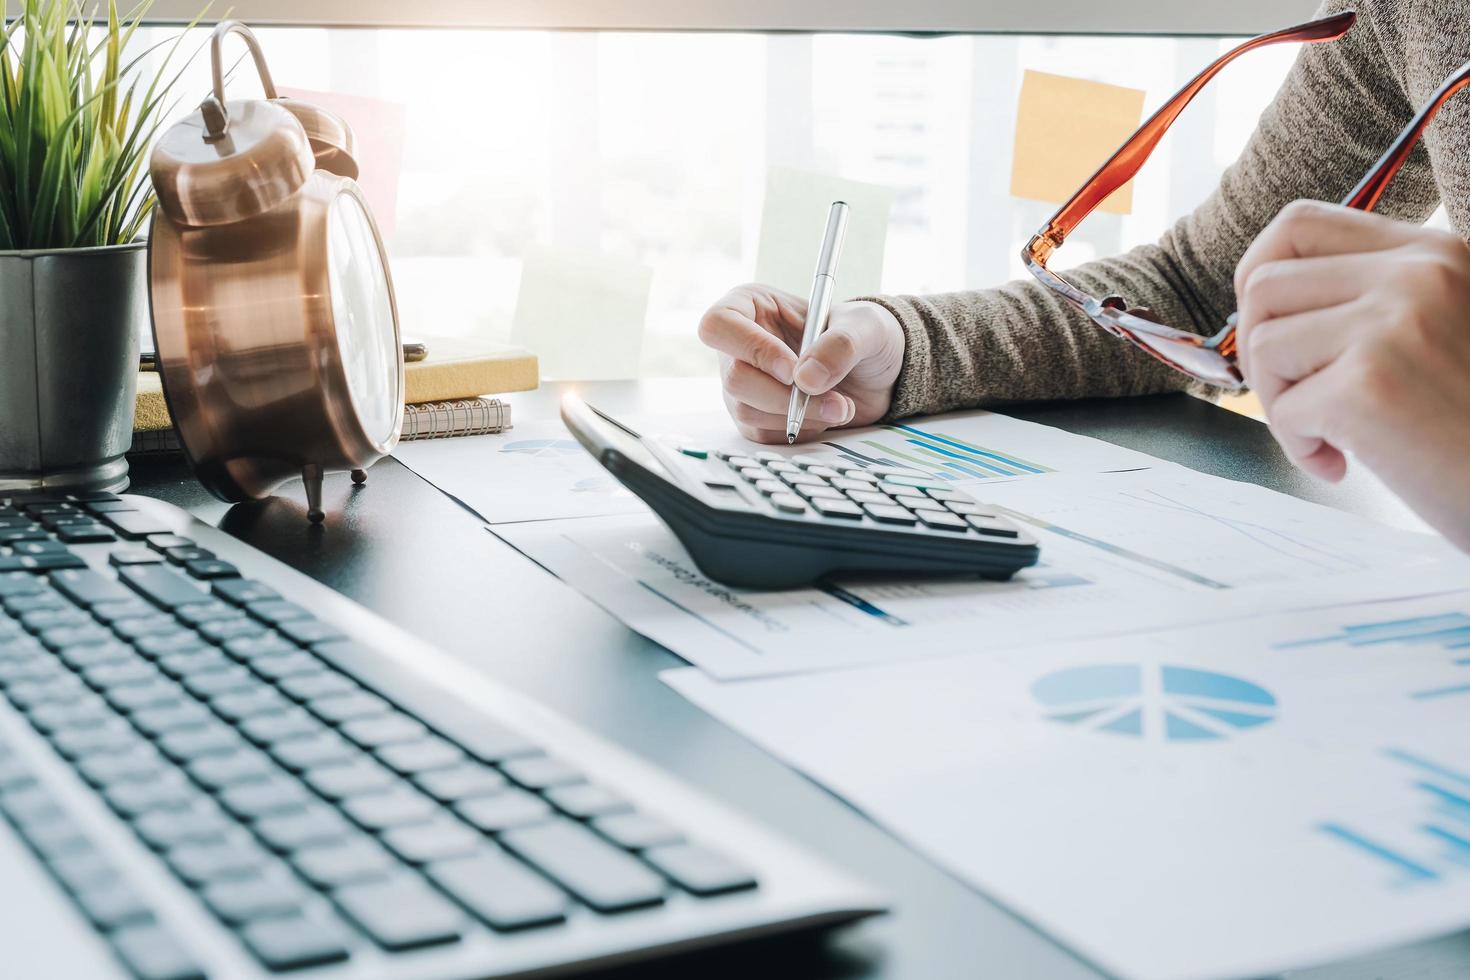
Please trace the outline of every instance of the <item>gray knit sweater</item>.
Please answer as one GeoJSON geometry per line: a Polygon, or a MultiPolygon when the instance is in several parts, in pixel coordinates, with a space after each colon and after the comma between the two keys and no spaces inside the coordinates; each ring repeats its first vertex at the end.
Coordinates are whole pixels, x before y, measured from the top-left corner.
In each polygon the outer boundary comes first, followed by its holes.
{"type": "MultiPolygon", "coordinates": [[[[1225,173],[1216,192],[1154,244],[1082,266],[1067,275],[1096,295],[1121,294],[1133,304],[1150,307],[1171,325],[1208,334],[1218,330],[1235,307],[1232,273],[1243,252],[1283,206],[1295,199],[1342,200],[1440,83],[1470,58],[1470,8],[1464,0],[1328,0],[1323,13],[1357,8],[1359,21],[1343,40],[1304,47],[1283,88],[1263,115],[1243,154],[1225,173]]],[[[885,296],[876,299],[898,317],[906,335],[906,352],[891,413],[895,417],[972,406],[1032,400],[1130,395],[1185,390],[1191,381],[1101,330],[1083,315],[1032,281],[1018,281],[993,289],[927,296],[885,296]]],[[[1443,200],[1455,230],[1470,239],[1470,91],[1447,103],[1379,206],[1378,212],[1422,223],[1443,200]]]]}

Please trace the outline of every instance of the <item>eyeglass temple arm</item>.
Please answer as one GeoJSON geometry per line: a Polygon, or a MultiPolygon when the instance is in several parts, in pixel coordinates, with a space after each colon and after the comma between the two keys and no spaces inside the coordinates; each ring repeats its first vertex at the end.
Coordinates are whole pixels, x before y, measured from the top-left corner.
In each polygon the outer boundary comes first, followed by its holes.
{"type": "Polygon", "coordinates": [[[1241,55],[1264,46],[1289,42],[1317,43],[1343,37],[1356,21],[1356,12],[1349,10],[1333,16],[1253,38],[1228,52],[1209,65],[1151,117],[1105,162],[1087,183],[1052,217],[1038,241],[1043,256],[1060,246],[1068,234],[1104,200],[1136,175],[1180,113],[1221,70],[1241,55]]]}
{"type": "Polygon", "coordinates": [[[1425,130],[1441,108],[1450,98],[1470,84],[1470,62],[1466,62],[1457,73],[1446,81],[1352,192],[1342,202],[1344,206],[1369,211],[1375,208],[1392,180],[1417,145],[1425,130]]]}

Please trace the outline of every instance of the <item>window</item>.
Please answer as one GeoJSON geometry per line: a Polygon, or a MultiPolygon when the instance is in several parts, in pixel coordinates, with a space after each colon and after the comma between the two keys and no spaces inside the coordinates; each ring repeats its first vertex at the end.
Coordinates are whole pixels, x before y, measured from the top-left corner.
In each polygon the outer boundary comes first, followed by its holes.
{"type": "MultiPolygon", "coordinates": [[[[888,187],[893,203],[879,283],[885,292],[932,292],[986,286],[1022,274],[1016,253],[1055,205],[1013,198],[1008,193],[1018,88],[1024,69],[1037,69],[1143,89],[1152,109],[1230,42],[1222,37],[1106,37],[995,34],[929,37],[842,33],[793,33],[340,29],[270,27],[257,29],[278,85],[384,99],[404,106],[406,126],[390,250],[405,332],[410,335],[478,334],[512,337],[526,256],[572,255],[648,278],[639,358],[616,373],[701,374],[714,365],[693,334],[701,312],[729,287],[755,276],[766,185],[772,167],[888,187]]],[[[1291,64],[1295,51],[1271,48],[1227,73],[1189,110],[1137,182],[1131,215],[1096,215],[1063,256],[1068,264],[1150,240],[1207,196],[1223,167],[1236,155],[1291,64]]],[[[600,330],[597,309],[588,309],[586,321],[528,341],[551,364],[579,330],[600,330]]],[[[207,60],[201,56],[190,69],[185,106],[207,91],[207,60]]],[[[253,80],[242,67],[231,91],[251,95],[253,80]]],[[[820,227],[806,233],[799,249],[815,249],[820,227]]],[[[175,30],[156,26],[144,45],[175,30]]]]}

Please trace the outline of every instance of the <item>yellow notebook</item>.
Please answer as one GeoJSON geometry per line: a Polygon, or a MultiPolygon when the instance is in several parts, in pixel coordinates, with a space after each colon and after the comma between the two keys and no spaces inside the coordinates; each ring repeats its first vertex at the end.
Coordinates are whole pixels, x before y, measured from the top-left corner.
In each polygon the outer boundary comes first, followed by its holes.
{"type": "MultiPolygon", "coordinates": [[[[535,389],[539,382],[537,357],[523,348],[472,338],[426,338],[422,339],[428,350],[427,359],[405,365],[405,403],[410,404],[447,401],[535,389]]],[[[172,428],[158,374],[151,372],[139,372],[134,431],[157,431],[172,428]]]]}

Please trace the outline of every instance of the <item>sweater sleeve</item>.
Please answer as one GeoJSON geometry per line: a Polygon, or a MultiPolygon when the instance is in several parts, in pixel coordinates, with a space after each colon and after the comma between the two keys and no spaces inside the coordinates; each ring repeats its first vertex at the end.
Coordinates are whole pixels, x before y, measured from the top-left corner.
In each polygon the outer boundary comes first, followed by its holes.
{"type": "MultiPolygon", "coordinates": [[[[1149,307],[1170,325],[1204,334],[1219,330],[1235,307],[1233,272],[1247,247],[1286,204],[1296,199],[1341,200],[1371,167],[1411,117],[1413,108],[1390,65],[1403,63],[1402,51],[1386,58],[1384,48],[1407,33],[1394,21],[1408,16],[1415,5],[1388,0],[1328,0],[1323,16],[1353,6],[1360,12],[1356,26],[1339,41],[1304,46],[1281,90],[1264,114],[1240,158],[1228,168],[1215,192],[1192,213],[1176,223],[1159,241],[1066,272],[1067,277],[1097,296],[1122,295],[1133,305],[1149,307]]],[[[1098,328],[1084,315],[1034,281],[1015,281],[997,288],[928,296],[881,296],[872,298],[896,316],[906,337],[905,359],[896,386],[890,417],[1033,400],[1118,396],[1207,389],[1098,328]]],[[[1391,185],[1378,211],[1422,223],[1439,201],[1428,157],[1421,145],[1391,185]]]]}

